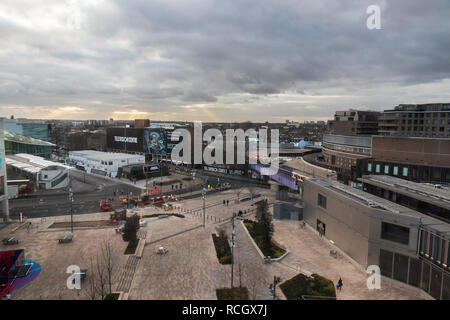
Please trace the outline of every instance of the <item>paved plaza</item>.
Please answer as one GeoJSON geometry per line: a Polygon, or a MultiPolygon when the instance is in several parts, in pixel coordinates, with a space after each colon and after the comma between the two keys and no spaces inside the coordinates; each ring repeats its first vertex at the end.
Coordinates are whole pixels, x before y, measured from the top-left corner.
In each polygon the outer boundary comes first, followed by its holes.
{"type": "MultiPolygon", "coordinates": [[[[14,223],[0,229],[0,237],[14,236],[21,239],[20,244],[11,246],[0,245],[2,250],[25,248],[25,257],[40,263],[42,270],[38,277],[27,286],[13,293],[13,299],[89,299],[88,289],[70,290],[66,288],[67,266],[74,265],[89,269],[89,261],[101,253],[101,244],[105,241],[112,243],[117,271],[112,289],[126,291],[130,300],[147,299],[216,299],[216,289],[231,286],[231,266],[219,264],[211,235],[221,229],[231,236],[231,223],[229,219],[234,212],[254,210],[254,203],[265,198],[272,204],[274,200],[274,194],[268,189],[257,189],[258,196],[252,200],[247,189],[243,187],[240,191],[230,190],[209,195],[206,200],[206,227],[202,226],[202,198],[197,198],[172,203],[176,206],[170,213],[183,213],[184,218],[174,216],[146,218],[148,224],[139,231],[145,243],[141,257],[123,255],[126,244],[112,227],[89,229],[75,229],[73,243],[61,244],[55,239],[71,231],[47,228],[54,222],[71,221],[69,216],[28,220],[33,223],[31,228],[22,227],[14,231],[20,224],[14,223]],[[169,252],[163,255],[156,254],[157,246],[164,246],[169,252]],[[228,206],[223,204],[224,199],[229,201],[228,206]]],[[[337,299],[424,299],[429,298],[422,292],[390,280],[382,280],[382,290],[367,290],[365,272],[343,257],[337,259],[328,255],[333,246],[308,227],[302,227],[299,221],[274,220],[274,239],[291,252],[282,261],[266,264],[257,252],[240,222],[236,219],[236,238],[234,276],[234,285],[247,286],[251,299],[272,299],[268,286],[276,275],[286,281],[299,273],[317,273],[335,282],[342,276],[344,284],[343,290],[337,294],[337,299]]],[[[75,215],[75,221],[85,221],[108,220],[109,213],[75,215]]],[[[146,215],[166,212],[159,208],[147,207],[133,210],[128,214],[139,213],[146,215]]],[[[248,217],[254,217],[253,211],[248,217]]]]}

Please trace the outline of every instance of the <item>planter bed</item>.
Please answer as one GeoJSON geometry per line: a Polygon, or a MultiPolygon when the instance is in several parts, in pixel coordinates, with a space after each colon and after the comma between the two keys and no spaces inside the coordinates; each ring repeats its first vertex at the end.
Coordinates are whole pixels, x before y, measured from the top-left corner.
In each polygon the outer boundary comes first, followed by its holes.
{"type": "Polygon", "coordinates": [[[216,234],[212,234],[212,236],[217,256],[218,259],[220,264],[231,264],[232,257],[231,254],[231,250],[227,237],[225,237],[217,236],[216,234]]]}
{"type": "Polygon", "coordinates": [[[276,244],[272,241],[270,246],[264,246],[262,245],[261,236],[256,233],[255,231],[255,227],[257,224],[257,222],[249,220],[244,220],[244,225],[255,242],[258,247],[261,251],[265,257],[269,257],[273,259],[279,258],[283,256],[286,252],[287,251],[282,248],[281,248],[276,244]]]}
{"type": "Polygon", "coordinates": [[[220,300],[249,300],[248,291],[246,287],[235,287],[231,289],[229,288],[225,288],[217,289],[216,291],[217,299],[220,300]]]}
{"type": "Polygon", "coordinates": [[[280,288],[288,300],[322,299],[335,299],[336,297],[335,287],[332,281],[321,276],[317,274],[313,274],[309,277],[303,274],[298,274],[298,275],[286,281],[280,285],[280,288]]]}

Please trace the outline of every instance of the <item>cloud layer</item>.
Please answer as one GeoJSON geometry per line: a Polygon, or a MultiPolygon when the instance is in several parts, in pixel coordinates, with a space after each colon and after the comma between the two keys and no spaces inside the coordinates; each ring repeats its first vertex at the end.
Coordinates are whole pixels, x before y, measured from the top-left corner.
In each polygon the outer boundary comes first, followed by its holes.
{"type": "Polygon", "coordinates": [[[450,66],[448,54],[450,50],[450,6],[447,0],[420,1],[416,0],[377,1],[373,0],[295,0],[236,0],[224,1],[202,0],[66,1],[36,1],[2,0],[0,6],[0,115],[7,116],[45,118],[100,119],[148,118],[157,120],[258,121],[310,120],[330,118],[336,109],[355,108],[383,110],[402,103],[450,102],[450,66]],[[369,30],[366,26],[366,9],[371,3],[381,7],[381,30],[369,30]]]}

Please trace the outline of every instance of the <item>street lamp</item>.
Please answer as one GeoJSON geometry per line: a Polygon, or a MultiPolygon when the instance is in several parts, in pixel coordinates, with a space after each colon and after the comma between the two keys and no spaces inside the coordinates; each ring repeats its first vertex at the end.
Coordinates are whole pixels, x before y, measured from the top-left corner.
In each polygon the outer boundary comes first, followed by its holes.
{"type": "Polygon", "coordinates": [[[69,189],[69,197],[70,205],[71,221],[71,231],[73,235],[73,204],[74,200],[73,195],[73,191],[71,187],[69,189]]]}
{"type": "Polygon", "coordinates": [[[274,276],[274,280],[272,285],[271,283],[269,286],[270,291],[273,296],[273,300],[279,299],[278,298],[276,295],[276,286],[281,282],[281,278],[280,277],[274,276]]]}
{"type": "Polygon", "coordinates": [[[205,202],[206,198],[206,194],[205,183],[203,183],[202,194],[203,210],[203,228],[205,228],[205,223],[206,211],[205,202]]]}
{"type": "Polygon", "coordinates": [[[234,222],[235,214],[233,211],[232,220],[232,224],[231,243],[231,289],[233,289],[234,271],[234,256],[235,238],[235,224],[234,222]]]}

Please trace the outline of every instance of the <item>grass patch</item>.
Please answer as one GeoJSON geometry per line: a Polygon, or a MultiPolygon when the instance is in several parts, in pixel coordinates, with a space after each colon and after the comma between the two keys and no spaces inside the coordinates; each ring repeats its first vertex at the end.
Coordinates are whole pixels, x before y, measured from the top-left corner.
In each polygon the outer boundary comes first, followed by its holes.
{"type": "Polygon", "coordinates": [[[298,274],[298,275],[286,281],[280,285],[282,291],[288,300],[301,300],[303,296],[326,297],[336,297],[335,287],[332,281],[317,274],[313,274],[310,278],[303,274],[298,274]]]}
{"type": "Polygon", "coordinates": [[[139,239],[134,240],[136,241],[129,241],[124,253],[125,255],[130,254],[134,254],[136,250],[137,246],[139,242],[139,239]]]}
{"type": "Polygon", "coordinates": [[[147,218],[151,218],[161,216],[174,216],[180,218],[185,218],[185,216],[181,214],[176,213],[166,214],[160,213],[162,214],[155,214],[145,215],[142,217],[147,218]]]}
{"type": "Polygon", "coordinates": [[[103,299],[106,300],[118,300],[118,299],[120,295],[119,293],[112,293],[110,294],[106,294],[105,298],[103,299]]]}
{"type": "Polygon", "coordinates": [[[212,234],[213,241],[215,246],[217,257],[219,259],[219,263],[224,264],[231,264],[232,259],[231,252],[231,248],[230,248],[226,234],[223,232],[224,233],[219,233],[219,236],[216,236],[216,234],[212,234]]]}
{"type": "Polygon", "coordinates": [[[281,248],[272,241],[270,244],[265,243],[263,236],[258,233],[258,222],[246,219],[244,220],[244,224],[247,229],[257,245],[261,251],[266,257],[277,258],[281,257],[287,251],[281,248]]]}
{"type": "Polygon", "coordinates": [[[235,287],[231,289],[229,288],[225,288],[217,289],[216,291],[217,299],[220,300],[249,300],[248,291],[246,287],[235,287]]]}

